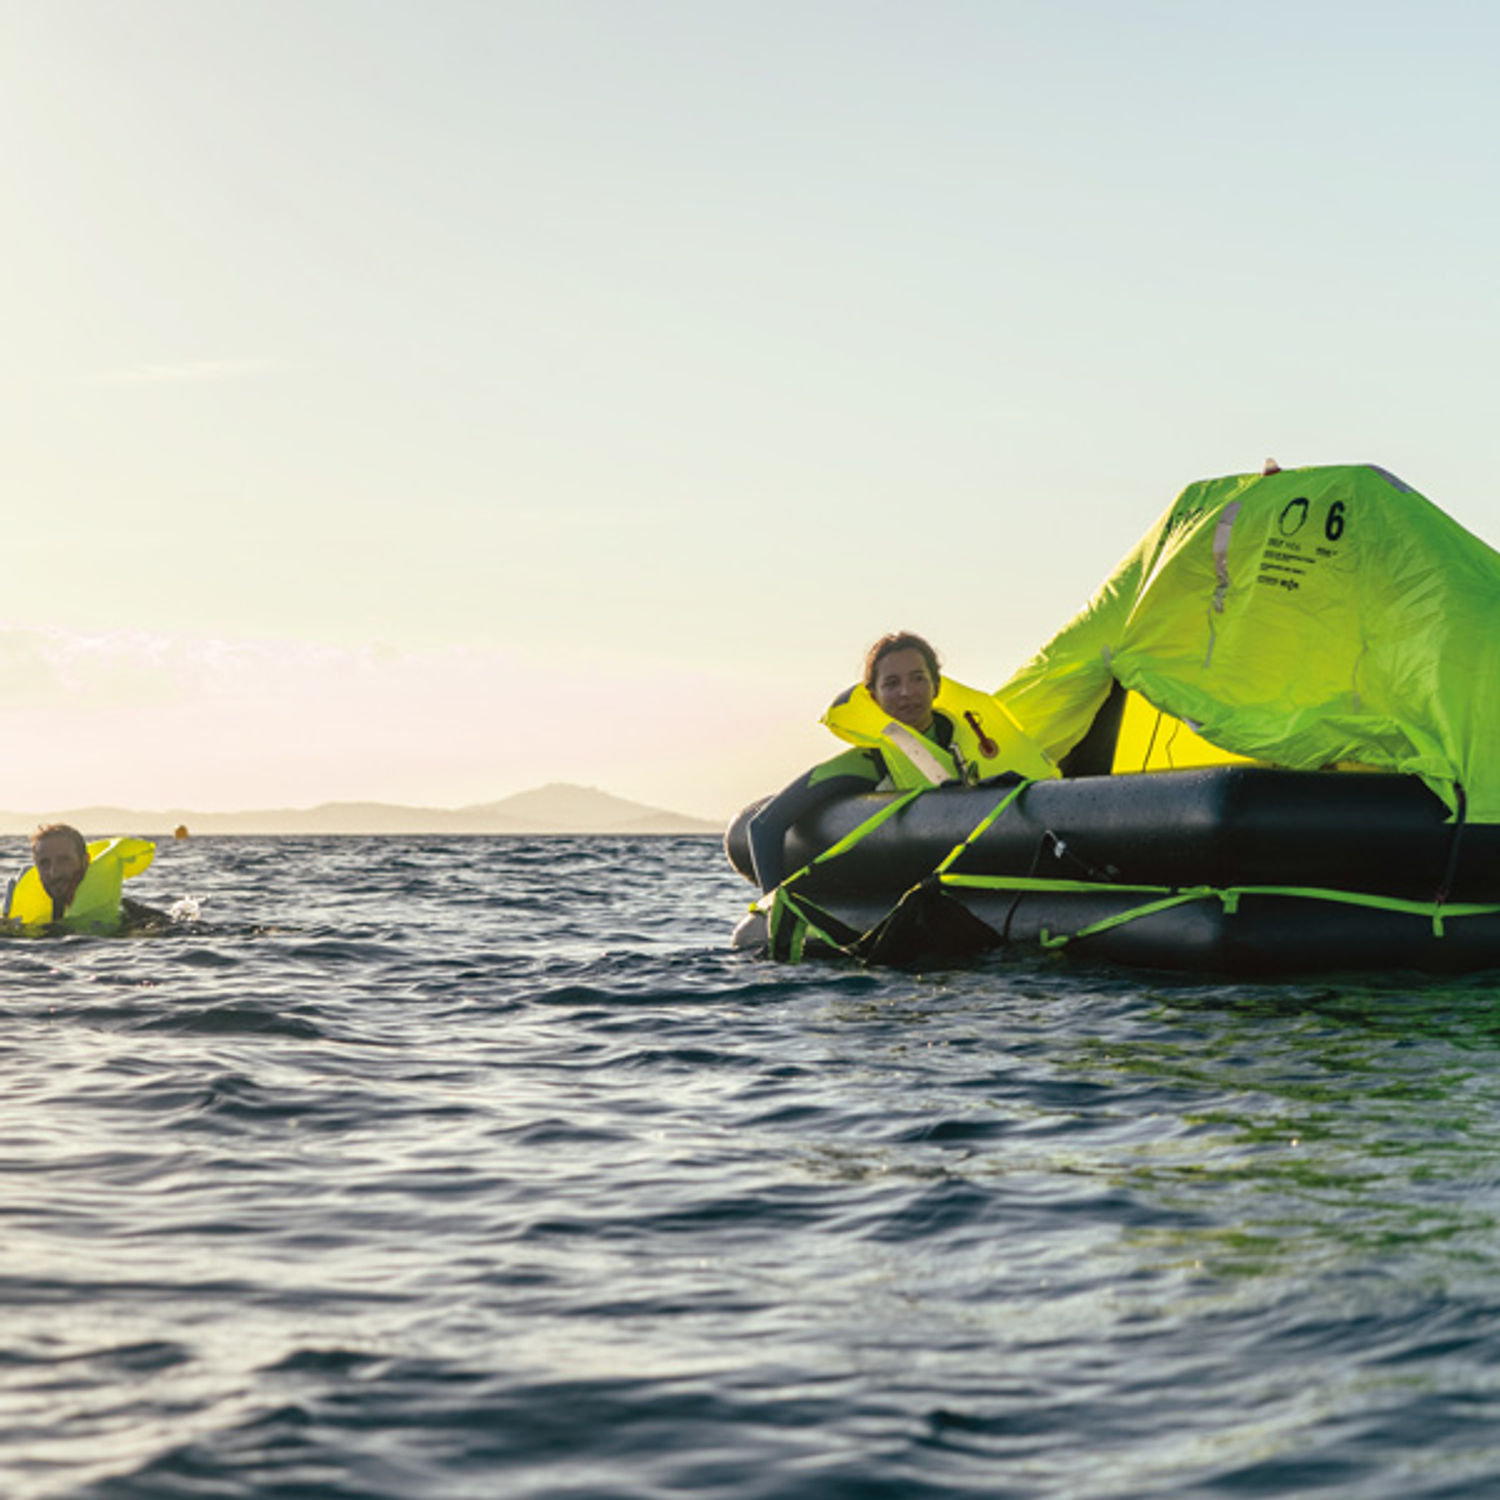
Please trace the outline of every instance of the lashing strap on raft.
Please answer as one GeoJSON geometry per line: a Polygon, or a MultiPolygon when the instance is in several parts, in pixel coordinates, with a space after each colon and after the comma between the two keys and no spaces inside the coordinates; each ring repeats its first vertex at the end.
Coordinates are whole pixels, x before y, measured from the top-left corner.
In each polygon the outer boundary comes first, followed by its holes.
{"type": "MultiPolygon", "coordinates": [[[[877,924],[861,934],[792,889],[815,868],[849,851],[930,787],[918,787],[894,799],[749,907],[766,917],[768,946],[772,957],[800,962],[809,938],[817,939],[831,948],[861,959],[892,950],[891,923],[913,892],[907,892],[877,924]]],[[[971,834],[946,856],[926,883],[937,889],[937,876],[949,869],[959,856],[1011,806],[1031,780],[1022,779],[980,821],[971,834]]]]}
{"type": "Polygon", "coordinates": [[[766,916],[768,944],[772,957],[794,962],[801,961],[807,939],[813,937],[836,949],[847,950],[861,934],[790,889],[815,868],[844,854],[907,805],[926,788],[915,788],[894,799],[751,905],[749,910],[766,916]]]}
{"type": "Polygon", "coordinates": [[[1096,894],[1102,892],[1149,895],[1156,898],[1087,925],[1070,934],[1052,935],[1044,929],[1038,939],[1044,948],[1059,948],[1074,940],[1092,936],[1173,907],[1197,900],[1217,899],[1231,916],[1245,897],[1275,896],[1333,902],[1431,919],[1435,938],[1443,938],[1445,920],[1500,913],[1500,903],[1435,903],[1326,888],[1286,886],[1190,887],[1178,888],[1142,885],[1101,885],[1097,882],[1049,879],[1044,877],[1017,877],[949,874],[941,877],[945,885],[961,888],[1032,893],[1096,894]]]}
{"type": "Polygon", "coordinates": [[[770,904],[767,916],[767,941],[771,956],[785,961],[801,962],[808,939],[813,938],[835,949],[846,950],[860,937],[859,933],[810,902],[791,893],[778,892],[779,898],[770,904]]]}
{"type": "Polygon", "coordinates": [[[940,878],[948,872],[961,855],[979,839],[1017,799],[1028,785],[1032,784],[1031,780],[1023,779],[977,824],[973,831],[952,850],[938,865],[934,873],[940,878]]]}

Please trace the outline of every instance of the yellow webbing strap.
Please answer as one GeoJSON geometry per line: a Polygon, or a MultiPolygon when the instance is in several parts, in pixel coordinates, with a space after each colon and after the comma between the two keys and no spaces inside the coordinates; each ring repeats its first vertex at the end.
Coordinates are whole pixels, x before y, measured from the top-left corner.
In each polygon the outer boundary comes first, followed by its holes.
{"type": "Polygon", "coordinates": [[[766,915],[768,945],[772,956],[800,963],[807,938],[812,936],[841,951],[848,943],[832,936],[821,921],[812,915],[809,906],[789,890],[816,867],[847,852],[918,796],[926,788],[916,788],[894,799],[777,886],[751,904],[749,911],[766,915]]]}
{"type": "Polygon", "coordinates": [[[1326,901],[1430,918],[1435,938],[1444,937],[1444,920],[1500,913],[1500,903],[1435,903],[1324,888],[1290,886],[1194,887],[1179,888],[1028,877],[942,874],[943,884],[962,888],[1017,892],[1085,894],[1114,893],[1153,895],[1159,898],[1092,923],[1069,935],[1050,936],[1044,929],[1039,939],[1043,947],[1058,948],[1071,941],[1103,932],[1155,913],[1193,900],[1219,899],[1227,913],[1233,914],[1244,896],[1276,896],[1326,901]]]}
{"type": "Polygon", "coordinates": [[[895,799],[858,825],[841,839],[818,854],[806,865],[786,878],[774,890],[759,897],[748,909],[753,912],[764,912],[769,910],[776,896],[804,878],[815,867],[841,855],[857,845],[860,841],[927,789],[916,788],[895,799]]]}
{"type": "Polygon", "coordinates": [[[828,930],[833,921],[818,908],[799,899],[796,895],[779,890],[769,908],[767,920],[767,940],[771,956],[793,962],[801,962],[808,937],[820,940],[832,950],[847,951],[851,938],[859,936],[847,928],[839,935],[828,930]]]}
{"type": "Polygon", "coordinates": [[[949,853],[937,867],[935,873],[942,877],[963,853],[977,841],[1016,800],[1025,789],[1033,783],[1032,779],[1023,779],[978,823],[972,832],[949,853]]]}
{"type": "MultiPolygon", "coordinates": [[[[808,937],[815,937],[836,950],[849,952],[862,934],[854,934],[852,939],[839,940],[827,930],[835,920],[788,889],[805,877],[812,869],[849,851],[928,788],[911,789],[882,808],[750,906],[751,911],[766,915],[768,948],[773,956],[799,963],[808,937]]],[[[1031,782],[1028,778],[1013,788],[984,816],[969,835],[951,850],[936,868],[940,878],[966,850],[1008,809],[1031,782]]],[[[882,919],[882,923],[902,904],[899,900],[882,919]]]]}

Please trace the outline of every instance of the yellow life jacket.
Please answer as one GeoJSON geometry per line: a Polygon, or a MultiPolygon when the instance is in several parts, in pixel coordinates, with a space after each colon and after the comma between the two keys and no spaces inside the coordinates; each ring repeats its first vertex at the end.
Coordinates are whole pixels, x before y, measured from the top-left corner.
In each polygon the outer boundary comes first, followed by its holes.
{"type": "Polygon", "coordinates": [[[4,917],[28,927],[55,925],[71,931],[111,932],[119,928],[123,881],[142,873],[154,860],[155,845],[146,839],[128,837],[93,841],[88,844],[90,863],[64,915],[55,919],[53,900],[47,893],[34,866],[26,870],[12,885],[4,917]]]}
{"type": "Polygon", "coordinates": [[[821,720],[836,736],[857,745],[879,750],[896,787],[905,790],[956,780],[973,782],[1006,772],[1016,772],[1030,779],[1054,778],[1060,775],[1054,763],[995,698],[943,676],[933,705],[953,726],[952,746],[948,749],[887,715],[862,683],[838,696],[821,720]]]}

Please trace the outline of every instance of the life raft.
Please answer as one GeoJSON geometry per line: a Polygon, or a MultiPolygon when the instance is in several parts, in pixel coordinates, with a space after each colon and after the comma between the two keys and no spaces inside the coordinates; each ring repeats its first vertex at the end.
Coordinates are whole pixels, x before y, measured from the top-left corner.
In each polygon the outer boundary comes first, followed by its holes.
{"type": "MultiPolygon", "coordinates": [[[[1246,975],[1385,970],[1465,972],[1500,966],[1500,824],[1465,824],[1416,778],[1371,772],[1295,771],[1245,764],[1130,775],[1102,775],[1030,782],[1007,776],[975,787],[943,786],[901,796],[871,793],[831,802],[794,826],[786,837],[786,868],[796,871],[773,896],[762,898],[736,932],[736,946],[768,948],[778,958],[842,952],[870,961],[899,963],[956,958],[1009,944],[1065,949],[1085,957],[1142,967],[1246,975]]],[[[724,840],[731,865],[752,879],[745,825],[759,801],[735,818],[724,840]]]]}

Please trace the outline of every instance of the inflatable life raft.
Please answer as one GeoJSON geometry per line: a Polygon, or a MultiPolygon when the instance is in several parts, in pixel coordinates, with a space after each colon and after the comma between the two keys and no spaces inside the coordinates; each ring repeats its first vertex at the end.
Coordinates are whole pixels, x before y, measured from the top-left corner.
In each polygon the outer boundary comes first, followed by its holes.
{"type": "MultiPolygon", "coordinates": [[[[1006,776],[974,787],[951,785],[903,795],[873,793],[832,802],[792,827],[786,838],[786,867],[797,872],[740,925],[734,941],[785,958],[840,952],[872,962],[902,963],[959,958],[1012,943],[1064,949],[1088,958],[1139,966],[1237,976],[1390,969],[1455,973],[1500,966],[1500,825],[1455,822],[1440,799],[1415,777],[1368,772],[1302,771],[1238,764],[1130,775],[1096,775],[1037,781],[1006,776]]],[[[745,827],[760,802],[736,817],[725,838],[734,868],[753,879],[745,827]]]]}
{"type": "MultiPolygon", "coordinates": [[[[1197,481],[1184,489],[1077,613],[992,695],[1059,775],[832,802],[788,832],[785,867],[795,872],[741,929],[738,940],[789,958],[822,948],[888,961],[1028,941],[1135,964],[1236,974],[1390,968],[1461,972],[1500,965],[1500,555],[1395,475],[1368,463],[1284,469],[1268,461],[1262,472],[1197,481]]],[[[748,872],[743,814],[729,832],[730,859],[748,872]]],[[[1004,769],[1040,774],[1013,760],[1004,769]]]]}

